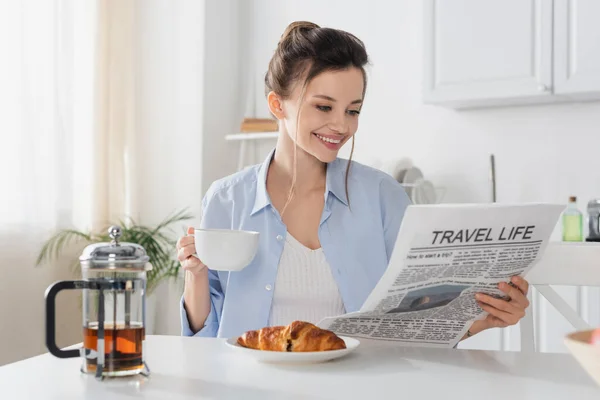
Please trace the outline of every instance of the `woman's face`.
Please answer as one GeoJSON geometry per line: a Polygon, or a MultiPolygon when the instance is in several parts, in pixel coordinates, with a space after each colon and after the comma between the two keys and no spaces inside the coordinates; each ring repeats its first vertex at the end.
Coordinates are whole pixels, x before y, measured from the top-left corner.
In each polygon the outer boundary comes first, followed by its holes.
{"type": "Polygon", "coordinates": [[[284,123],[289,136],[294,140],[301,149],[321,161],[326,163],[335,160],[340,149],[357,132],[359,114],[362,104],[364,81],[362,71],[354,67],[345,70],[335,71],[326,71],[313,78],[306,88],[302,104],[298,103],[302,93],[302,84],[297,84],[290,97],[282,102],[284,114],[284,123]]]}

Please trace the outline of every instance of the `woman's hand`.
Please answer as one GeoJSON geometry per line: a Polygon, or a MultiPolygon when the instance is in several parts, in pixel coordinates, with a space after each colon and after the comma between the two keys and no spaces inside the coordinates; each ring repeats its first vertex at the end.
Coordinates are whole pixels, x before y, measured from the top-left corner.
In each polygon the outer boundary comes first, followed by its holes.
{"type": "Polygon", "coordinates": [[[182,267],[185,271],[189,271],[193,274],[196,275],[206,267],[195,255],[195,245],[194,228],[188,226],[187,235],[180,238],[177,242],[176,248],[177,250],[177,257],[182,267]]]}
{"type": "Polygon", "coordinates": [[[187,230],[187,235],[180,238],[176,243],[177,257],[183,269],[187,272],[185,276],[184,295],[184,306],[191,332],[196,333],[203,328],[211,309],[209,282],[206,266],[195,255],[195,247],[194,228],[190,226],[187,230]]]}
{"type": "Polygon", "coordinates": [[[523,277],[515,276],[511,278],[512,285],[503,282],[499,284],[499,289],[509,296],[509,300],[498,299],[491,296],[479,293],[475,297],[480,307],[485,311],[489,313],[484,320],[475,321],[469,330],[472,336],[486,329],[493,328],[502,328],[517,324],[525,315],[525,310],[529,307],[530,303],[526,296],[529,288],[529,284],[523,277]]]}

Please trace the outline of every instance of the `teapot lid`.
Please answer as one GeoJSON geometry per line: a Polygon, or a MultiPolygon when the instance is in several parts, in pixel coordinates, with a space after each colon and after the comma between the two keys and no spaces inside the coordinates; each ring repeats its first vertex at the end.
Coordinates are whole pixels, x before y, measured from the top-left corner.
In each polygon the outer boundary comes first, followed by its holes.
{"type": "Polygon", "coordinates": [[[140,245],[134,243],[122,242],[118,242],[123,232],[120,226],[112,226],[107,230],[112,240],[109,244],[105,242],[88,245],[83,251],[79,259],[81,264],[82,268],[107,269],[125,269],[146,270],[151,269],[148,257],[144,248],[140,245]]]}

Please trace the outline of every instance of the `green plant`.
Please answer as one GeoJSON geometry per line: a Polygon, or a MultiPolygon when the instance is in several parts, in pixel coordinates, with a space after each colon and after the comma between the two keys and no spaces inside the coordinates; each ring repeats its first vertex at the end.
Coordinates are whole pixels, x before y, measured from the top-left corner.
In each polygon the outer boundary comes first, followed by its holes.
{"type": "MultiPolygon", "coordinates": [[[[101,242],[110,242],[111,239],[108,234],[108,226],[113,225],[119,225],[122,229],[121,242],[127,242],[139,244],[146,250],[153,268],[147,273],[147,289],[150,294],[162,280],[168,277],[178,276],[180,265],[176,258],[176,241],[173,237],[172,225],[193,218],[185,209],[169,216],[163,221],[153,228],[138,224],[130,218],[126,221],[120,220],[118,224],[110,224],[100,232],[91,232],[87,233],[71,229],[64,229],[57,232],[45,242],[38,256],[36,265],[58,259],[65,247],[71,244],[89,244],[101,242]]],[[[79,266],[79,260],[76,258],[71,261],[71,267],[75,272],[79,266]]]]}

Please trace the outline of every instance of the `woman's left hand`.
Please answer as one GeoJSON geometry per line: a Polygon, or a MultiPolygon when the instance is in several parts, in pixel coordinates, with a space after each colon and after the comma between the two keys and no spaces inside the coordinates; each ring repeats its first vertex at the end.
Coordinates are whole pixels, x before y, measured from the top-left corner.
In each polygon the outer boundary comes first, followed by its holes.
{"type": "Polygon", "coordinates": [[[480,293],[475,296],[480,307],[485,311],[489,313],[484,320],[475,321],[469,330],[471,334],[475,334],[490,328],[502,328],[517,324],[525,315],[525,310],[529,307],[530,303],[527,297],[529,287],[529,283],[521,277],[516,276],[511,279],[514,286],[503,282],[499,284],[499,289],[509,296],[509,300],[499,299],[480,293]]]}

